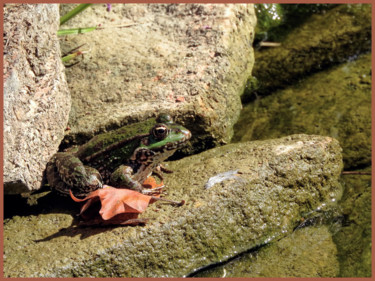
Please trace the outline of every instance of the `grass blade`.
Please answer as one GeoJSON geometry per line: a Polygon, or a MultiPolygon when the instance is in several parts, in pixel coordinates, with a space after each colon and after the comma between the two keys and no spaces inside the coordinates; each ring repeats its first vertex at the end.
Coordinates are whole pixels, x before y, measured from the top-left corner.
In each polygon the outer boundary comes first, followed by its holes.
{"type": "Polygon", "coordinates": [[[97,29],[97,27],[88,27],[86,28],[79,28],[65,29],[61,29],[57,31],[57,35],[59,36],[66,35],[75,34],[79,34],[93,31],[97,29]]]}
{"type": "Polygon", "coordinates": [[[83,52],[79,51],[76,52],[68,55],[67,55],[63,57],[62,56],[62,61],[65,62],[66,62],[75,58],[78,56],[83,54],[83,52]]]}
{"type": "Polygon", "coordinates": [[[60,18],[60,25],[64,24],[67,21],[93,4],[79,4],[79,5],[70,11],[60,18]]]}

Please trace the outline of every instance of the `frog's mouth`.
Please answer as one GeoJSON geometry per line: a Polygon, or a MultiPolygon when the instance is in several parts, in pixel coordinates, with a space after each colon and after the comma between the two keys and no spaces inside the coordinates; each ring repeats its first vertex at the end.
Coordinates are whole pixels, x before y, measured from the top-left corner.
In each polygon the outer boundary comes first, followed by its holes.
{"type": "Polygon", "coordinates": [[[181,136],[182,134],[182,136],[178,141],[172,142],[174,141],[167,143],[167,145],[166,146],[168,150],[177,149],[181,148],[181,147],[185,146],[185,145],[190,139],[192,135],[190,131],[186,129],[179,129],[179,133],[177,133],[181,136]]]}

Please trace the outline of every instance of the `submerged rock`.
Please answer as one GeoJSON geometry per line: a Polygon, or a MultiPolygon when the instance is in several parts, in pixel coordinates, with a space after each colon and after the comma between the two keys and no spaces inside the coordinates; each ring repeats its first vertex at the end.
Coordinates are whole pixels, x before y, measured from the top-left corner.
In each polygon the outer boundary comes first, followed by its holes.
{"type": "Polygon", "coordinates": [[[371,54],[365,54],[355,60],[312,75],[292,86],[264,98],[259,99],[245,106],[238,122],[234,127],[235,133],[232,141],[236,142],[272,138],[298,133],[328,135],[338,139],[343,149],[343,156],[346,169],[351,169],[371,165],[371,58],[371,54]]]}
{"type": "Polygon", "coordinates": [[[168,168],[174,170],[173,174],[165,175],[167,197],[175,200],[185,200],[186,204],[180,208],[155,202],[140,217],[150,219],[146,226],[129,227],[87,228],[75,227],[71,210],[64,211],[49,206],[42,213],[21,217],[17,216],[7,220],[4,226],[4,276],[9,277],[70,277],[74,276],[113,277],[181,277],[209,264],[225,260],[238,253],[254,247],[288,235],[299,223],[301,214],[316,208],[323,203],[337,200],[340,196],[341,190],[338,178],[342,169],[341,148],[336,140],[328,137],[301,135],[295,135],[279,139],[226,145],[177,161],[168,163],[168,168]],[[205,189],[206,182],[219,174],[221,178],[205,189]],[[236,175],[231,172],[227,178],[223,172],[239,170],[236,175]]]}
{"type": "Polygon", "coordinates": [[[67,77],[72,94],[72,110],[69,123],[71,130],[65,141],[78,142],[88,139],[99,132],[149,118],[162,111],[169,112],[177,122],[190,129],[194,137],[191,149],[201,151],[218,143],[228,142],[233,134],[233,125],[237,120],[242,107],[240,99],[247,79],[250,75],[254,61],[252,43],[256,21],[253,4],[113,4],[111,11],[107,12],[104,4],[93,6],[71,20],[64,28],[80,27],[101,25],[104,29],[75,36],[64,37],[61,43],[64,52],[84,44],[81,50],[87,52],[79,64],[67,69],[67,77]]]}
{"type": "Polygon", "coordinates": [[[61,61],[59,41],[56,33],[59,26],[59,15],[58,4],[5,4],[4,9],[4,64],[3,68],[4,80],[4,194],[16,194],[39,189],[42,184],[42,178],[45,166],[49,159],[57,150],[60,143],[63,138],[68,119],[70,108],[70,96],[65,78],[64,69],[61,61]]]}
{"type": "MultiPolygon", "coordinates": [[[[323,13],[312,15],[302,24],[290,32],[281,43],[281,47],[271,48],[265,48],[261,49],[255,53],[255,62],[253,74],[259,82],[259,88],[255,91],[259,94],[270,94],[275,90],[281,88],[285,88],[307,74],[318,71],[326,67],[345,61],[360,54],[371,50],[371,4],[353,4],[351,5],[340,5],[323,13]]],[[[246,94],[251,96],[250,92],[246,94]]],[[[248,96],[245,99],[251,98],[248,96]]]]}

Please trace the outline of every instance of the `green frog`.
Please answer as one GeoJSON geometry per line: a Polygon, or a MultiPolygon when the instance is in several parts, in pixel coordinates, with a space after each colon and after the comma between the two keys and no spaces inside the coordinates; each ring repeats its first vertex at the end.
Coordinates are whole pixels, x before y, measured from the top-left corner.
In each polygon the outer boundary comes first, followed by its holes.
{"type": "Polygon", "coordinates": [[[70,189],[75,197],[85,197],[92,191],[102,188],[106,184],[119,188],[126,188],[138,191],[147,195],[150,191],[141,185],[153,172],[161,178],[160,171],[170,172],[160,164],[169,157],[178,149],[184,146],[191,137],[190,131],[182,126],[175,123],[169,115],[163,114],[156,119],[151,119],[144,122],[141,127],[139,123],[126,126],[114,131],[95,136],[85,144],[65,152],[57,152],[47,164],[46,174],[49,186],[63,194],[69,194],[70,189]],[[151,127],[147,133],[145,129],[151,127]]]}

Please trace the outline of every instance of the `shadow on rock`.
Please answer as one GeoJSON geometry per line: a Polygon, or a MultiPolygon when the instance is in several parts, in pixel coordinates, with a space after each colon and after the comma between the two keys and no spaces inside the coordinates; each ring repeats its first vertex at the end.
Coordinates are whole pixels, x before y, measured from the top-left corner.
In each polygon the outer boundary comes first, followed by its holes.
{"type": "Polygon", "coordinates": [[[4,219],[9,219],[15,216],[24,216],[44,214],[54,213],[67,214],[75,215],[75,214],[79,213],[79,209],[80,205],[75,202],[70,198],[61,196],[53,192],[45,190],[25,196],[17,195],[4,195],[4,219]]]}
{"type": "Polygon", "coordinates": [[[64,236],[69,237],[74,237],[78,235],[80,235],[80,239],[82,240],[87,238],[91,236],[99,234],[103,232],[109,231],[117,227],[118,226],[97,226],[93,227],[85,226],[80,225],[80,221],[78,218],[74,218],[74,219],[69,227],[63,228],[62,228],[57,232],[42,239],[34,240],[34,242],[38,243],[42,242],[46,242],[56,238],[64,236]]]}

